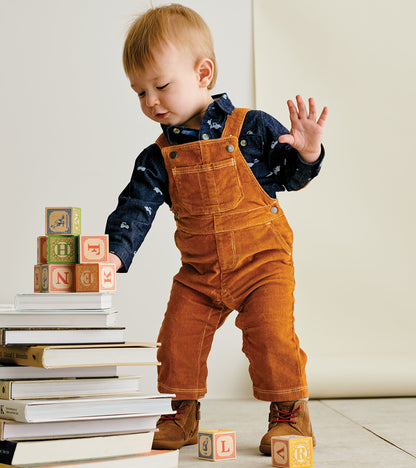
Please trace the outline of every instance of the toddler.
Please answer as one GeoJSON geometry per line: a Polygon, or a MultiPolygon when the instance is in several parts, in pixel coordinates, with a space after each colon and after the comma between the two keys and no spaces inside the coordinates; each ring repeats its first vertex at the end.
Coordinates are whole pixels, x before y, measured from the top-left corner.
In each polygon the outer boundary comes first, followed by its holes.
{"type": "Polygon", "coordinates": [[[181,253],[182,266],[174,278],[169,301],[158,339],[162,343],[157,355],[162,365],[158,368],[158,390],[176,395],[172,405],[177,414],[161,416],[153,447],[161,449],[174,449],[197,442],[200,399],[206,394],[207,359],[215,332],[233,310],[239,311],[235,325],[242,330],[244,352],[248,358],[254,397],[270,403],[268,432],[261,439],[260,452],[270,454],[272,436],[289,434],[313,436],[307,405],[308,390],[305,372],[306,356],[294,331],[294,274],[292,254],[292,231],[276,198],[277,191],[302,189],[318,174],[324,154],[321,142],[327,108],[318,116],[313,98],[306,105],[300,96],[288,103],[291,126],[290,132],[271,116],[261,111],[235,108],[227,94],[210,95],[215,84],[217,68],[211,33],[202,18],[193,10],[177,4],[149,9],[133,23],[128,32],[123,54],[125,72],[146,116],[161,125],[162,134],[137,157],[130,181],[119,197],[116,209],[108,217],[106,230],[110,238],[111,259],[120,272],[127,272],[134,256],[150,228],[158,207],[164,202],[170,206],[177,224],[175,242],[181,253]]]}

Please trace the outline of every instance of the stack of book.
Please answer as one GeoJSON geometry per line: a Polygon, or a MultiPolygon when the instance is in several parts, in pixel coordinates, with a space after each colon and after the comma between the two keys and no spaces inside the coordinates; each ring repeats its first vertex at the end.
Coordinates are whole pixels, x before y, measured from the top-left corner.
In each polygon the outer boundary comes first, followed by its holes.
{"type": "Polygon", "coordinates": [[[113,294],[108,292],[68,292],[62,293],[41,292],[16,295],[14,305],[0,307],[0,467],[14,467],[18,468],[41,467],[105,468],[156,467],[176,468],[178,464],[178,451],[156,451],[151,449],[157,421],[161,414],[172,414],[171,394],[143,394],[140,390],[140,378],[135,375],[118,375],[118,366],[158,365],[156,354],[159,343],[125,342],[125,327],[117,326],[118,311],[112,305],[113,294]]]}

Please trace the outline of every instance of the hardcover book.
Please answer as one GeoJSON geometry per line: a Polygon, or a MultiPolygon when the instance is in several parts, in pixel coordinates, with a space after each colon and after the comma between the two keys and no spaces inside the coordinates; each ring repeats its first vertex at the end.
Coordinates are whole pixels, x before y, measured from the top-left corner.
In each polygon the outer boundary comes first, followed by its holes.
{"type": "MultiPolygon", "coordinates": [[[[47,464],[35,465],[38,468],[122,468],[177,468],[179,461],[179,450],[151,450],[150,452],[141,454],[136,456],[122,457],[118,457],[94,460],[85,460],[71,463],[47,464]]],[[[0,468],[30,468],[29,465],[21,465],[19,466],[0,463],[0,468]]],[[[35,467],[32,464],[30,467],[35,467]]]]}
{"type": "Polygon", "coordinates": [[[17,311],[14,309],[0,309],[0,325],[7,327],[53,327],[57,328],[62,327],[67,327],[71,328],[75,324],[79,327],[87,327],[91,328],[110,327],[115,325],[118,317],[118,311],[114,308],[99,310],[89,309],[91,310],[77,310],[23,311],[17,311]]]}
{"type": "Polygon", "coordinates": [[[79,309],[107,309],[112,307],[112,301],[113,293],[105,292],[101,292],[97,293],[23,293],[15,295],[15,310],[37,310],[60,309],[64,310],[79,309]]]}
{"type": "MultiPolygon", "coordinates": [[[[74,437],[85,437],[95,435],[106,435],[120,433],[144,432],[156,429],[156,424],[160,416],[159,414],[154,414],[143,413],[117,417],[107,418],[97,417],[93,417],[89,419],[70,421],[60,421],[33,423],[18,422],[13,420],[0,419],[0,440],[19,440],[42,439],[50,439],[74,437]]],[[[172,410],[170,414],[175,413],[172,410]]]]}
{"type": "Polygon", "coordinates": [[[104,395],[139,392],[139,376],[125,376],[106,378],[94,378],[90,379],[86,378],[78,379],[53,379],[31,380],[0,380],[0,399],[27,399],[72,397],[104,395]]]}
{"type": "Polygon", "coordinates": [[[149,432],[104,436],[98,436],[83,438],[77,438],[42,440],[30,441],[0,441],[0,462],[14,465],[19,464],[29,464],[62,462],[109,457],[132,455],[149,452],[153,441],[154,431],[149,432]]]}
{"type": "Polygon", "coordinates": [[[60,421],[82,419],[86,419],[94,417],[122,417],[128,415],[137,415],[141,413],[167,414],[172,412],[171,399],[175,396],[171,394],[162,394],[150,395],[133,393],[135,394],[127,394],[108,396],[29,400],[0,400],[0,413],[3,419],[10,419],[22,422],[41,422],[60,421]]]}
{"type": "Polygon", "coordinates": [[[27,345],[50,344],[89,344],[124,343],[124,327],[84,328],[77,327],[69,328],[42,328],[27,327],[23,328],[0,328],[0,345],[6,346],[9,345],[27,345]]]}
{"type": "Polygon", "coordinates": [[[46,369],[38,367],[17,365],[14,364],[10,365],[0,364],[0,379],[5,380],[44,379],[65,378],[112,377],[117,377],[117,369],[116,365],[108,366],[70,367],[51,369],[46,369]]]}
{"type": "Polygon", "coordinates": [[[84,345],[49,345],[27,346],[0,346],[0,363],[12,363],[20,365],[48,368],[94,366],[107,365],[132,365],[159,364],[156,357],[157,347],[156,343],[126,343],[122,344],[84,345]]]}

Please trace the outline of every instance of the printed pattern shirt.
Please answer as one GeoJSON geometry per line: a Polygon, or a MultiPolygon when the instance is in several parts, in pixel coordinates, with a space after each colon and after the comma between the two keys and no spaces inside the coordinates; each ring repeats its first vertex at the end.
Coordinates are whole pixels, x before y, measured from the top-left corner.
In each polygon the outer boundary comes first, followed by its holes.
{"type": "MultiPolygon", "coordinates": [[[[159,147],[154,143],[146,148],[136,159],[131,179],[119,196],[117,207],[108,217],[105,232],[110,236],[110,251],[120,258],[124,266],[118,271],[127,272],[134,257],[149,230],[159,207],[164,203],[171,205],[168,176],[159,147]]],[[[239,138],[240,150],[261,186],[270,197],[275,198],[277,192],[299,190],[308,184],[319,172],[324,155],[324,147],[319,158],[314,164],[303,161],[298,152],[290,145],[278,143],[279,135],[290,133],[287,129],[273,117],[262,111],[248,110],[239,138]]],[[[233,112],[234,107],[226,93],[213,96],[214,102],[210,104],[202,120],[199,130],[178,126],[162,126],[163,133],[171,144],[181,144],[197,140],[216,139],[221,137],[227,116],[233,112]]]]}

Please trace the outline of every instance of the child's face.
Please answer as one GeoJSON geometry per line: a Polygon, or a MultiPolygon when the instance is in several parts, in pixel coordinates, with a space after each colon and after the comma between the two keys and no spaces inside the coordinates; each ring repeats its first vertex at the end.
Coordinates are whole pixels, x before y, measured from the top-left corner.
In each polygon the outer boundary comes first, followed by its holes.
{"type": "Polygon", "coordinates": [[[196,61],[187,50],[180,50],[173,46],[169,46],[155,54],[155,64],[147,67],[129,76],[132,88],[138,95],[142,111],[150,119],[162,124],[171,125],[183,125],[195,128],[199,128],[204,111],[212,100],[207,87],[211,80],[208,76],[210,64],[207,60],[196,61]]]}

